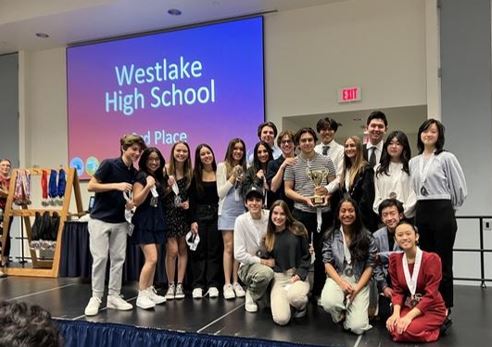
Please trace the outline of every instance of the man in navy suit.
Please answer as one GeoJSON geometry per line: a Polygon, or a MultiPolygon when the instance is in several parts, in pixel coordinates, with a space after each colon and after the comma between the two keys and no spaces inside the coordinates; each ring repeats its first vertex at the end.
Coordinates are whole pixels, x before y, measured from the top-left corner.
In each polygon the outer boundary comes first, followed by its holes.
{"type": "Polygon", "coordinates": [[[377,110],[370,113],[367,119],[367,127],[369,138],[368,143],[363,145],[363,151],[364,159],[366,159],[373,168],[380,162],[384,141],[384,136],[386,133],[388,126],[386,115],[381,111],[377,110]]]}

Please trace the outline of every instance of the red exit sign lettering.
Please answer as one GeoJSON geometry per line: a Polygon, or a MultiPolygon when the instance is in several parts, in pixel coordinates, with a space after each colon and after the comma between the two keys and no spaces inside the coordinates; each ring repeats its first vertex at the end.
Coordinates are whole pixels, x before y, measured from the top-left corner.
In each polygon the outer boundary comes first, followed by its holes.
{"type": "Polygon", "coordinates": [[[361,91],[360,87],[351,87],[349,88],[345,88],[339,89],[338,94],[338,101],[339,103],[343,103],[359,101],[361,100],[361,91]]]}

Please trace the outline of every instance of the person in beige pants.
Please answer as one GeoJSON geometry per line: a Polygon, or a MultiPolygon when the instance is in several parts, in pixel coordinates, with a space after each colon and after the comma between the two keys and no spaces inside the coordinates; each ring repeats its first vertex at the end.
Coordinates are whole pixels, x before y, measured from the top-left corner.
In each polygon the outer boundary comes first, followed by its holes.
{"type": "Polygon", "coordinates": [[[311,255],[309,249],[307,231],[305,227],[293,218],[287,205],[284,201],[278,200],[271,206],[267,232],[264,243],[266,255],[275,261],[273,285],[270,298],[272,315],[274,322],[280,325],[284,325],[288,324],[291,318],[291,311],[294,310],[294,317],[299,318],[304,317],[306,313],[308,299],[307,297],[310,287],[307,278],[308,271],[311,263],[311,255]]]}

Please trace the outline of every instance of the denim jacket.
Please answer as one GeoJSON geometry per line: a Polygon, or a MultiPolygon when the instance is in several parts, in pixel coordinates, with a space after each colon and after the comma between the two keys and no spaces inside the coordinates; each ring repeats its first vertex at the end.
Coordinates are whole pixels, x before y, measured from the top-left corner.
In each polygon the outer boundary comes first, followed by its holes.
{"type": "Polygon", "coordinates": [[[374,274],[373,276],[376,281],[377,285],[379,291],[382,292],[385,287],[392,284],[388,282],[388,273],[389,257],[391,253],[398,252],[402,251],[395,241],[393,250],[389,250],[389,245],[387,231],[387,227],[383,227],[375,232],[373,235],[378,249],[378,255],[379,257],[376,268],[374,270],[374,274]]]}
{"type": "MultiPolygon", "coordinates": [[[[343,272],[345,260],[343,243],[342,232],[338,227],[329,233],[323,242],[322,251],[323,263],[330,263],[340,275],[343,272]]],[[[369,253],[368,258],[364,261],[357,261],[353,260],[353,270],[356,281],[358,282],[362,274],[367,267],[375,268],[375,264],[377,252],[377,248],[373,236],[366,230],[361,231],[366,233],[369,238],[369,253]]]]}

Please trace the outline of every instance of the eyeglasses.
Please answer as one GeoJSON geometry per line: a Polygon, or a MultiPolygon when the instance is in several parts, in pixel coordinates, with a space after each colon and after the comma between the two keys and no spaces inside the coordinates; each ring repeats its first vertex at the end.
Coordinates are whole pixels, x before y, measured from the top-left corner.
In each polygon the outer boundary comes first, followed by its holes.
{"type": "Polygon", "coordinates": [[[294,142],[291,140],[285,140],[281,141],[281,144],[291,144],[294,142]]]}

